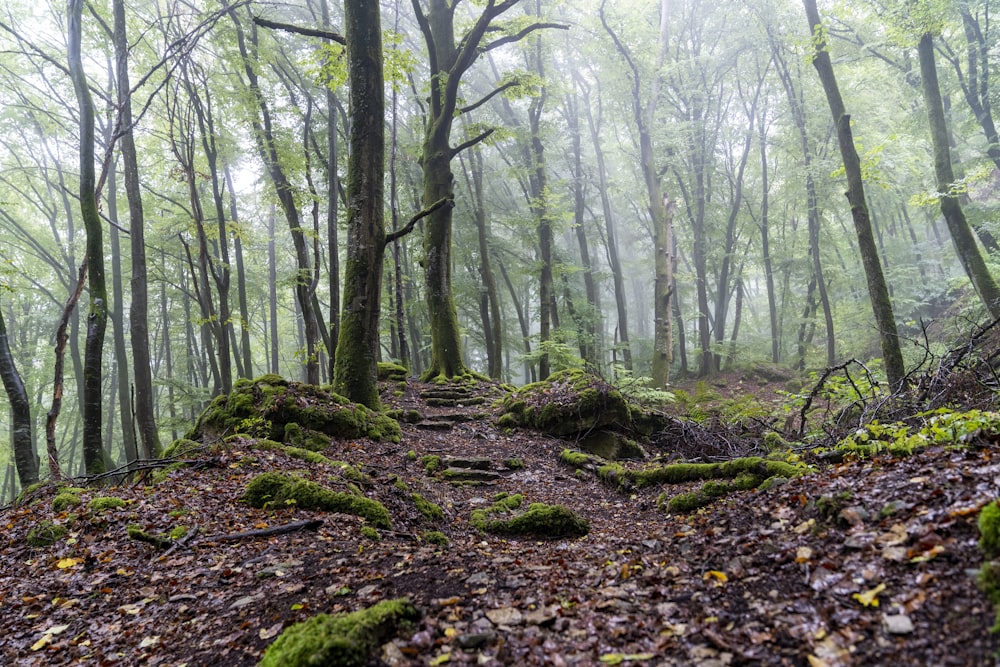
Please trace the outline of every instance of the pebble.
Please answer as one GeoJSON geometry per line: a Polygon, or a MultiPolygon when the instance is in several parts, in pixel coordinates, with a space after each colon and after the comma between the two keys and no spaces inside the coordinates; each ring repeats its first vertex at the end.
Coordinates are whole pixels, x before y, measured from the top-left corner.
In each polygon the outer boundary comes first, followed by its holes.
{"type": "Polygon", "coordinates": [[[914,625],[910,618],[904,614],[883,614],[883,626],[887,633],[895,635],[909,634],[914,631],[914,625]]]}

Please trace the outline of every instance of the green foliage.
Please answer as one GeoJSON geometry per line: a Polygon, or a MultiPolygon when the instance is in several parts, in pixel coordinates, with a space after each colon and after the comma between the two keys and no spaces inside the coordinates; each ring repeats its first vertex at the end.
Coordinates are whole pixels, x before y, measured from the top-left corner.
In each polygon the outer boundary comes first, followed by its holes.
{"type": "Polygon", "coordinates": [[[274,509],[293,505],[305,509],[313,509],[350,514],[364,518],[373,526],[379,528],[391,528],[391,520],[387,509],[380,503],[362,496],[345,493],[334,492],[308,480],[275,472],[268,472],[255,477],[247,486],[241,499],[253,507],[274,509]]]}
{"type": "Polygon", "coordinates": [[[143,542],[150,544],[159,549],[165,549],[170,548],[175,541],[169,538],[147,532],[140,525],[130,524],[127,528],[127,533],[130,539],[143,542]]]}
{"type": "Polygon", "coordinates": [[[614,377],[612,383],[621,393],[637,403],[648,406],[661,407],[675,402],[677,398],[674,392],[652,387],[653,381],[651,377],[634,375],[634,372],[616,364],[614,368],[614,377]]]}
{"type": "Polygon", "coordinates": [[[161,458],[175,458],[184,457],[203,449],[204,446],[192,440],[184,438],[180,438],[173,442],[164,449],[161,458]]]}
{"type": "Polygon", "coordinates": [[[839,442],[836,449],[852,455],[864,457],[887,453],[896,456],[908,456],[918,449],[932,445],[958,446],[969,444],[983,437],[990,437],[1000,433],[1000,413],[976,410],[957,412],[941,409],[916,415],[925,420],[924,425],[914,432],[911,427],[900,422],[885,424],[874,421],[859,429],[839,442]]]}
{"type": "Polygon", "coordinates": [[[381,602],[369,608],[351,613],[334,615],[320,614],[304,622],[290,626],[267,648],[260,663],[260,667],[306,667],[310,666],[339,667],[363,667],[375,649],[393,636],[408,623],[416,622],[420,617],[420,611],[406,599],[396,599],[381,602]]]}
{"type": "Polygon", "coordinates": [[[523,460],[519,458],[508,458],[503,461],[503,463],[508,469],[515,470],[523,469],[526,466],[523,460]]]}
{"type": "Polygon", "coordinates": [[[572,467],[581,468],[592,462],[592,456],[580,451],[564,448],[560,454],[559,460],[563,463],[572,467]]]}
{"type": "Polygon", "coordinates": [[[377,529],[367,525],[362,525],[360,529],[361,535],[366,538],[373,541],[380,541],[381,537],[377,529]]]}
{"type": "Polygon", "coordinates": [[[27,542],[29,546],[38,548],[52,545],[67,535],[68,530],[65,526],[54,523],[50,521],[42,521],[32,528],[27,535],[27,542]]]}

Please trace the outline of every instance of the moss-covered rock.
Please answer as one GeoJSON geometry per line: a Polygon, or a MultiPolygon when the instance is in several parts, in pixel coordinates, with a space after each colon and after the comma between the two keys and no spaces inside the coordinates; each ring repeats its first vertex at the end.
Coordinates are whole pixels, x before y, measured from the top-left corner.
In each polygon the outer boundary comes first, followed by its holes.
{"type": "Polygon", "coordinates": [[[266,375],[234,388],[230,395],[215,397],[186,438],[197,440],[239,433],[281,441],[285,439],[287,426],[294,423],[304,433],[313,431],[327,437],[348,439],[361,437],[398,442],[402,434],[397,421],[385,415],[349,401],[345,398],[326,389],[312,385],[286,381],[275,375],[266,375]]]}
{"type": "Polygon", "coordinates": [[[29,531],[26,540],[29,546],[38,548],[52,545],[67,535],[68,530],[65,526],[48,521],[41,521],[29,531]]]}
{"type": "Polygon", "coordinates": [[[418,493],[412,493],[411,498],[418,511],[426,518],[432,521],[438,521],[443,519],[444,515],[443,509],[438,505],[428,500],[418,493]]]}
{"type": "Polygon", "coordinates": [[[304,622],[295,624],[286,629],[266,650],[259,667],[303,667],[312,666],[335,667],[362,667],[368,663],[371,655],[378,647],[397,634],[406,623],[416,622],[422,614],[408,599],[395,599],[381,602],[369,608],[348,614],[329,615],[320,614],[304,622]]]}
{"type": "Polygon", "coordinates": [[[469,523],[479,530],[507,536],[518,536],[544,538],[580,537],[589,533],[589,523],[573,511],[561,505],[549,505],[542,503],[532,503],[525,512],[516,513],[523,503],[523,496],[519,494],[509,495],[502,493],[494,497],[494,503],[486,508],[473,511],[469,523]]]}
{"type": "Polygon", "coordinates": [[[52,502],[52,507],[55,512],[62,512],[83,503],[78,494],[67,488],[60,491],[55,497],[52,502]]]}
{"type": "Polygon", "coordinates": [[[505,398],[502,405],[503,412],[498,423],[503,426],[515,425],[539,430],[554,436],[566,436],[601,428],[629,428],[631,424],[631,409],[629,404],[617,389],[600,378],[579,369],[567,369],[553,374],[545,380],[527,385],[505,398]]]}
{"type": "Polygon", "coordinates": [[[679,483],[712,479],[735,478],[743,474],[753,475],[761,481],[774,476],[789,478],[801,474],[804,470],[782,461],[767,460],[760,457],[746,457],[723,462],[706,464],[680,463],[646,468],[635,471],[625,471],[624,476],[638,488],[667,483],[679,483]]]}
{"type": "Polygon", "coordinates": [[[1000,556],[1000,502],[991,502],[983,507],[978,516],[977,525],[980,533],[979,546],[984,555],[988,559],[993,559],[1000,556]]]}
{"type": "Polygon", "coordinates": [[[331,437],[323,433],[309,429],[304,429],[298,424],[293,421],[285,425],[284,436],[284,442],[296,448],[308,450],[314,452],[319,452],[328,448],[331,444],[331,437]]]}
{"type": "Polygon", "coordinates": [[[349,514],[362,517],[375,527],[389,529],[392,525],[390,515],[384,505],[374,500],[358,495],[333,491],[306,479],[268,471],[256,477],[247,485],[242,499],[253,507],[264,508],[279,508],[292,505],[304,509],[314,509],[349,514]]]}
{"type": "Polygon", "coordinates": [[[161,458],[171,458],[186,457],[198,451],[204,449],[204,445],[187,438],[179,438],[173,442],[164,449],[161,458]]]}
{"type": "Polygon", "coordinates": [[[428,531],[421,534],[421,539],[428,543],[440,546],[447,546],[450,542],[447,536],[443,533],[439,531],[428,531]]]}
{"type": "Polygon", "coordinates": [[[397,382],[406,381],[408,374],[407,368],[398,364],[387,362],[378,362],[377,367],[377,377],[379,381],[393,381],[397,382]]]}
{"type": "Polygon", "coordinates": [[[128,503],[123,499],[111,496],[99,496],[91,499],[88,503],[88,509],[93,512],[98,513],[108,510],[117,509],[126,507],[128,503]]]}

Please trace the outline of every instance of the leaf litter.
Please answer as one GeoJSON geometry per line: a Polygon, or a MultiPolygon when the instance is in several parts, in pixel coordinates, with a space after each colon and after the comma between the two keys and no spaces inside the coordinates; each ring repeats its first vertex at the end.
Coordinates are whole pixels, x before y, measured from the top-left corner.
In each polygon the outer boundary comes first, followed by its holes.
{"type": "MultiPolygon", "coordinates": [[[[493,428],[488,401],[474,420],[456,421],[449,431],[405,424],[401,444],[363,440],[335,441],[325,455],[359,465],[370,478],[361,491],[389,507],[394,526],[372,539],[361,534],[362,518],[297,509],[259,510],[239,501],[247,481],[261,472],[295,472],[319,482],[332,480],[331,471],[236,438],[212,457],[213,466],[173,471],[165,483],[100,489],[127,501],[127,506],[94,514],[83,509],[95,490],[80,494],[85,503],[70,513],[53,513],[50,496],[4,510],[7,539],[0,562],[0,664],[253,665],[282,629],[317,614],[353,611],[395,597],[408,596],[425,614],[417,625],[381,649],[378,660],[387,665],[753,665],[992,664],[999,644],[989,632],[994,613],[974,582],[982,557],[977,549],[976,511],[1000,495],[996,444],[962,449],[930,448],[905,458],[840,462],[766,491],[740,491],[689,515],[667,515],[656,508],[656,487],[621,494],[590,477],[577,477],[557,459],[566,442],[527,431],[507,432],[493,428]],[[590,521],[590,533],[581,539],[517,539],[481,533],[470,526],[470,514],[501,492],[571,508],[590,521]],[[449,484],[427,474],[418,459],[426,454],[489,458],[502,471],[496,480],[481,486],[449,484]],[[182,524],[198,534],[167,554],[127,536],[129,524],[162,536],[182,524]],[[69,536],[47,547],[27,547],[26,533],[41,520],[68,526],[69,536]],[[317,518],[323,523],[314,529],[229,541],[217,538],[317,518]],[[441,506],[444,519],[430,521],[399,491],[400,484],[441,506]],[[850,496],[839,513],[819,511],[819,498],[850,496]],[[444,532],[448,545],[432,544],[422,537],[429,529],[444,532]],[[514,459],[524,466],[506,470],[500,462],[514,459]]],[[[382,394],[395,407],[420,410],[425,417],[455,413],[454,409],[429,407],[419,400],[420,384],[411,381],[402,397],[382,394]]]]}

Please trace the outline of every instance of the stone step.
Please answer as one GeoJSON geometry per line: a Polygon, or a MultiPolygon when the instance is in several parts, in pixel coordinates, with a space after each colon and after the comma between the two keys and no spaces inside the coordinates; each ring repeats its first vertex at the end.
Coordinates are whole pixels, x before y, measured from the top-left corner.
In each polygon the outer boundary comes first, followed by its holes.
{"type": "Polygon", "coordinates": [[[424,420],[426,421],[419,422],[415,424],[416,428],[423,430],[434,431],[449,431],[453,429],[454,425],[452,422],[436,420],[424,420]]]}
{"type": "Polygon", "coordinates": [[[441,460],[443,465],[449,468],[455,468],[479,470],[491,470],[494,466],[490,459],[483,457],[468,457],[444,456],[441,460]]]}
{"type": "Polygon", "coordinates": [[[501,475],[495,471],[455,467],[448,467],[442,473],[442,478],[448,482],[457,483],[482,483],[495,481],[500,479],[501,475]]]}

